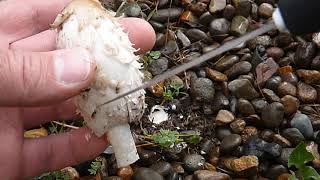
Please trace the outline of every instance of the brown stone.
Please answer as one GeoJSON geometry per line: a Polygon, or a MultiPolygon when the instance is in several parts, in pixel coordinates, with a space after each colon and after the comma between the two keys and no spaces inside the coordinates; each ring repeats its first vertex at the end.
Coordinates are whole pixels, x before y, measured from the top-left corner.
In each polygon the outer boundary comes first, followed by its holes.
{"type": "Polygon", "coordinates": [[[212,179],[217,180],[230,180],[230,176],[228,174],[217,172],[215,172],[207,170],[199,170],[195,171],[193,176],[195,179],[196,180],[214,180],[212,179]]]}
{"type": "Polygon", "coordinates": [[[283,96],[287,95],[296,96],[297,92],[297,88],[295,86],[288,82],[282,82],[278,87],[278,92],[279,96],[283,97],[283,96]]]}
{"type": "Polygon", "coordinates": [[[268,55],[269,56],[273,58],[273,59],[277,61],[281,59],[284,55],[284,53],[283,49],[282,49],[278,47],[271,47],[266,50],[266,51],[268,55]]]}
{"type": "Polygon", "coordinates": [[[279,134],[275,134],[273,137],[273,141],[278,144],[282,146],[283,147],[291,147],[291,145],[290,141],[289,141],[285,138],[279,134]]]}
{"type": "Polygon", "coordinates": [[[258,134],[258,131],[256,127],[250,126],[251,127],[247,127],[242,131],[241,135],[243,143],[246,143],[249,139],[249,138],[258,134]]]}
{"type": "Polygon", "coordinates": [[[280,99],[272,90],[268,89],[262,89],[263,96],[265,97],[268,102],[279,102],[280,100],[280,99]]]}
{"type": "Polygon", "coordinates": [[[286,173],[284,173],[280,175],[277,179],[278,180],[289,180],[292,175],[293,174],[286,173]]]}
{"type": "Polygon", "coordinates": [[[245,129],[246,123],[245,121],[241,119],[238,119],[236,120],[230,124],[230,127],[234,133],[239,133],[243,131],[245,129]]]}
{"type": "Polygon", "coordinates": [[[298,77],[302,78],[303,79],[305,83],[310,84],[320,84],[320,72],[315,70],[297,70],[298,77]]]}
{"type": "Polygon", "coordinates": [[[220,82],[227,81],[228,79],[226,75],[218,71],[211,69],[207,67],[205,70],[206,70],[206,73],[209,78],[214,81],[218,81],[220,82]]]}
{"type": "Polygon", "coordinates": [[[230,164],[233,171],[239,176],[245,177],[249,177],[254,175],[257,174],[259,162],[258,158],[255,156],[249,155],[251,156],[243,156],[237,159],[232,160],[231,164],[230,164]]]}
{"type": "Polygon", "coordinates": [[[263,86],[268,79],[274,75],[277,71],[279,67],[277,63],[271,58],[268,58],[267,60],[261,63],[256,67],[257,81],[258,85],[263,86]]]}
{"type": "Polygon", "coordinates": [[[285,114],[289,115],[294,113],[298,110],[300,103],[298,99],[297,98],[290,95],[287,95],[282,98],[281,97],[281,102],[284,106],[284,108],[285,114]]]}
{"type": "Polygon", "coordinates": [[[189,11],[185,11],[181,14],[180,19],[181,21],[188,22],[196,23],[200,20],[192,13],[194,12],[189,11]]]}
{"type": "Polygon", "coordinates": [[[131,166],[126,166],[128,167],[119,168],[117,172],[117,174],[120,178],[121,177],[125,180],[130,180],[133,175],[133,168],[132,170],[131,166]]]}
{"type": "Polygon", "coordinates": [[[312,87],[312,86],[302,82],[299,82],[297,88],[297,92],[299,100],[305,103],[311,103],[316,101],[317,99],[317,93],[316,89],[312,87]]]}
{"type": "Polygon", "coordinates": [[[216,121],[217,125],[223,125],[231,123],[233,120],[234,122],[234,116],[230,111],[224,110],[220,110],[217,115],[216,117],[216,121]]]}

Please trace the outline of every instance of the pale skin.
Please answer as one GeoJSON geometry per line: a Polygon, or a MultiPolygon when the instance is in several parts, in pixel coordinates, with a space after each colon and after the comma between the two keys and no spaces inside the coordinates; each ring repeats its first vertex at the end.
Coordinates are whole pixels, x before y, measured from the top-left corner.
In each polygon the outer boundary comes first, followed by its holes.
{"type": "MultiPolygon", "coordinates": [[[[0,177],[7,179],[23,179],[41,174],[41,173],[59,169],[92,159],[104,151],[107,146],[107,138],[98,138],[91,133],[90,129],[84,127],[70,132],[38,139],[26,139],[22,136],[25,130],[34,128],[40,125],[53,120],[70,120],[80,118],[71,99],[88,86],[93,79],[95,70],[94,60],[87,51],[82,49],[68,50],[55,50],[55,44],[56,32],[49,30],[49,26],[54,20],[57,15],[70,0],[52,0],[48,1],[30,0],[6,0],[0,2],[0,98],[0,177]],[[63,66],[56,64],[58,60],[63,62],[63,66]],[[87,134],[91,134],[91,139],[87,140],[87,134]]],[[[139,19],[127,18],[122,21],[125,30],[129,32],[130,39],[136,48],[140,48],[140,53],[146,52],[153,47],[155,40],[155,33],[149,24],[139,19]]]]}

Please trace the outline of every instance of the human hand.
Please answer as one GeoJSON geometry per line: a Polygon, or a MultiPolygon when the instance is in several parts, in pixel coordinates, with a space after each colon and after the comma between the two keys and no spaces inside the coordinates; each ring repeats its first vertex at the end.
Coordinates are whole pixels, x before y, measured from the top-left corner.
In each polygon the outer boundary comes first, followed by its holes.
{"type": "MultiPolygon", "coordinates": [[[[78,117],[75,111],[76,109],[70,98],[76,95],[90,83],[94,75],[95,62],[87,51],[82,49],[62,50],[55,50],[55,44],[56,32],[49,30],[49,24],[53,22],[56,16],[70,0],[52,0],[48,1],[30,0],[7,0],[0,3],[0,87],[0,176],[6,179],[16,179],[30,177],[46,172],[77,164],[84,161],[92,159],[104,151],[107,145],[104,139],[92,136],[88,142],[86,135],[91,133],[90,129],[84,127],[70,132],[37,139],[24,139],[23,134],[25,129],[33,128],[52,120],[69,120],[78,117]]],[[[153,47],[156,35],[150,25],[139,19],[133,18],[127,18],[122,21],[124,28],[129,31],[130,40],[135,44],[135,48],[140,48],[143,53],[153,47]]]]}

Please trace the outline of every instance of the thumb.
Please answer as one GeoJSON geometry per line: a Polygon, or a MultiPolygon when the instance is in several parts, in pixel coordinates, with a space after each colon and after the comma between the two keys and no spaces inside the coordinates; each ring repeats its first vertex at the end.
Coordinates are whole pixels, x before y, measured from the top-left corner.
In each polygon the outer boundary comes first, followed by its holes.
{"type": "Polygon", "coordinates": [[[70,50],[60,50],[48,52],[27,52],[14,50],[0,51],[0,106],[36,106],[53,104],[67,99],[81,92],[81,90],[89,85],[94,76],[94,72],[96,68],[93,57],[85,49],[74,49],[70,50]]]}

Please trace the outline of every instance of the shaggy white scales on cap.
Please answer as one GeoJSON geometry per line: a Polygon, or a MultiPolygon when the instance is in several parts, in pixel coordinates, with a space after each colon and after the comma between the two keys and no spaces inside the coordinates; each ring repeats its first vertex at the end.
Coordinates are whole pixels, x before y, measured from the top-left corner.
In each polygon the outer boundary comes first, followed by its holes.
{"type": "Polygon", "coordinates": [[[87,124],[99,138],[106,133],[115,153],[118,167],[122,167],[130,165],[139,159],[136,148],[130,129],[128,122],[140,119],[143,114],[145,106],[145,90],[138,91],[126,97],[105,105],[101,105],[119,94],[141,85],[143,81],[143,74],[140,70],[141,64],[137,61],[139,57],[135,55],[136,49],[133,48],[128,36],[123,30],[119,22],[120,18],[114,17],[114,13],[105,9],[98,0],[72,0],[56,18],[51,27],[58,29],[57,48],[68,48],[83,47],[90,51],[96,60],[97,70],[95,80],[89,88],[76,97],[76,105],[87,124]]]}

